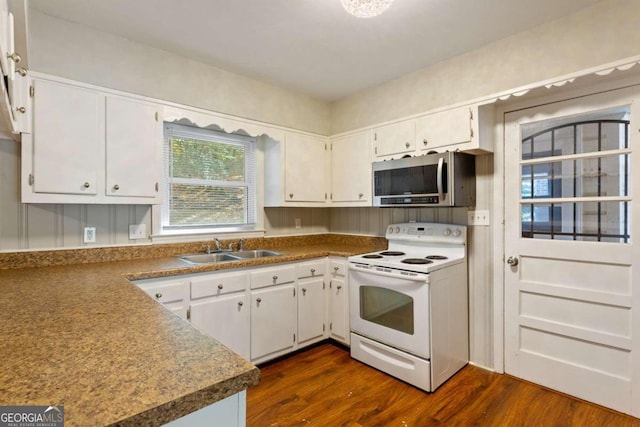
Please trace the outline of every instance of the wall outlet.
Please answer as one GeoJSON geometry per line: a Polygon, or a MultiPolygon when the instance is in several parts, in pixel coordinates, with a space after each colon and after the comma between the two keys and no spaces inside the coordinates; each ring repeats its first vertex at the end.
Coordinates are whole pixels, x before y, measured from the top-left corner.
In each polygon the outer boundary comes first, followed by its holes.
{"type": "Polygon", "coordinates": [[[83,242],[86,243],[95,243],[96,241],[96,227],[84,227],[84,233],[83,242]]]}
{"type": "Polygon", "coordinates": [[[301,218],[295,218],[295,229],[301,229],[301,218]]]}
{"type": "Polygon", "coordinates": [[[143,239],[147,238],[146,231],[146,224],[131,224],[133,225],[129,225],[129,240],[143,239]]]}
{"type": "Polygon", "coordinates": [[[476,210],[474,211],[468,211],[468,225],[473,226],[490,226],[490,216],[488,210],[476,210]]]}

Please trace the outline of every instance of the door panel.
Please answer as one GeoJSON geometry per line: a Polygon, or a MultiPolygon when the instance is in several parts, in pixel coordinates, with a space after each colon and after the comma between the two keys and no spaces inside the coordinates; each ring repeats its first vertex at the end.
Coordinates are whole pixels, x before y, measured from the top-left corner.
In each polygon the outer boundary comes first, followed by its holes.
{"type": "Polygon", "coordinates": [[[632,156],[632,149],[637,143],[637,105],[638,89],[625,89],[515,112],[505,115],[505,274],[505,371],[510,374],[636,416],[640,413],[640,403],[632,398],[632,388],[638,390],[638,337],[633,331],[638,329],[638,280],[632,269],[638,258],[638,251],[632,242],[639,240],[634,224],[638,224],[638,213],[631,201],[638,198],[636,191],[638,180],[631,171],[639,166],[637,156],[632,156]]]}

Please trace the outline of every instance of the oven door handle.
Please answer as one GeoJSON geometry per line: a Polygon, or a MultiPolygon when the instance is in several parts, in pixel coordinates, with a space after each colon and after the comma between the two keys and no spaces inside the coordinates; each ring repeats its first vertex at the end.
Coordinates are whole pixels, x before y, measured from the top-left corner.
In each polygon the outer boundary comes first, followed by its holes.
{"type": "Polygon", "coordinates": [[[354,273],[366,275],[366,274],[397,279],[424,283],[428,281],[428,274],[423,273],[409,272],[402,270],[391,269],[355,263],[350,263],[349,267],[354,273]]]}
{"type": "Polygon", "coordinates": [[[438,160],[437,171],[437,188],[439,196],[439,202],[442,203],[445,199],[443,184],[444,177],[443,176],[443,172],[444,158],[442,157],[438,160]]]}

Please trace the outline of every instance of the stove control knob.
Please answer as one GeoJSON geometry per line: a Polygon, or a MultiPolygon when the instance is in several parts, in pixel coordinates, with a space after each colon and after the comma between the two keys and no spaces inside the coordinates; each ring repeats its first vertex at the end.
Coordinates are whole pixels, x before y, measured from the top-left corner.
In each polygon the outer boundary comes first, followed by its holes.
{"type": "Polygon", "coordinates": [[[452,236],[457,237],[461,236],[462,233],[460,229],[455,229],[452,236]]]}
{"type": "Polygon", "coordinates": [[[388,229],[388,233],[391,234],[393,233],[393,227],[390,226],[388,229]]]}
{"type": "Polygon", "coordinates": [[[400,233],[400,227],[396,227],[395,230],[396,233],[400,233]]]}
{"type": "Polygon", "coordinates": [[[446,228],[444,231],[444,235],[446,236],[450,236],[452,232],[450,228],[446,228]]]}

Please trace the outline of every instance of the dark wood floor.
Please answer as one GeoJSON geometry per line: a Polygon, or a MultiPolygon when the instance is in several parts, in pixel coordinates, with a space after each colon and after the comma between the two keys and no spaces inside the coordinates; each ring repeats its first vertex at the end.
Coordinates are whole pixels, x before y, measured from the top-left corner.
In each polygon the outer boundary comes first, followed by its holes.
{"type": "Polygon", "coordinates": [[[247,391],[247,427],[280,426],[390,426],[409,427],[432,426],[571,426],[589,427],[614,426],[640,426],[640,420],[599,407],[516,379],[507,375],[499,375],[471,366],[467,366],[433,393],[426,393],[393,378],[350,358],[348,351],[333,344],[323,344],[309,350],[261,367],[261,383],[247,391]]]}

